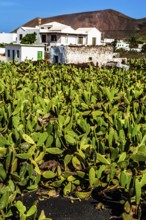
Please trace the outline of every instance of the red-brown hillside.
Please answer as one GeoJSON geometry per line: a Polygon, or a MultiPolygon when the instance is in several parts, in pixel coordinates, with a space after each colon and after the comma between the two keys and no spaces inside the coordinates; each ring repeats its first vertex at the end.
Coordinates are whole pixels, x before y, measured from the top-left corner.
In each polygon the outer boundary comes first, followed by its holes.
{"type": "Polygon", "coordinates": [[[86,12],[71,14],[62,15],[51,17],[43,18],[35,18],[22,25],[22,26],[26,26],[33,27],[37,25],[38,25],[40,19],[42,24],[47,23],[52,21],[56,21],[68,25],[72,26],[73,28],[84,27],[95,27],[100,30],[103,34],[104,37],[117,38],[124,38],[134,34],[146,28],[146,18],[140,19],[135,19],[127,16],[119,12],[109,9],[107,10],[102,10],[98,11],[86,12]]]}

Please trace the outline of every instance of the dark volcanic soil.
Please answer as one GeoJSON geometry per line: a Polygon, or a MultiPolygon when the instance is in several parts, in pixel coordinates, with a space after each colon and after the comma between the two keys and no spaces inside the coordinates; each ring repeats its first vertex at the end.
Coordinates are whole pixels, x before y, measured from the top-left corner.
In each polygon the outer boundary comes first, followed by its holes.
{"type": "Polygon", "coordinates": [[[46,217],[52,218],[52,220],[103,220],[107,220],[112,219],[112,220],[116,219],[120,220],[121,210],[121,205],[117,203],[118,204],[113,204],[105,205],[105,207],[103,210],[99,210],[96,208],[97,204],[97,200],[93,198],[87,199],[89,200],[84,200],[80,201],[76,200],[72,203],[70,199],[59,196],[60,197],[52,198],[54,197],[44,200],[38,200],[38,195],[35,192],[31,193],[27,193],[22,197],[18,198],[23,201],[24,205],[29,209],[37,199],[38,201],[38,217],[42,211],[40,210],[44,210],[46,217]]]}
{"type": "MultiPolygon", "coordinates": [[[[27,193],[22,197],[20,197],[17,199],[23,201],[24,205],[26,206],[27,210],[33,205],[35,201],[38,201],[38,211],[37,216],[38,218],[42,210],[44,210],[46,217],[50,218],[53,220],[122,220],[121,216],[123,209],[121,205],[118,201],[104,201],[105,208],[100,210],[97,209],[97,199],[93,197],[87,200],[84,200],[80,201],[76,200],[72,202],[71,201],[70,199],[59,196],[60,197],[53,197],[46,199],[40,199],[36,192],[30,192],[32,193],[27,193]]],[[[142,205],[142,215],[141,220],[146,220],[146,207],[142,205]]],[[[15,217],[14,220],[18,220],[19,218],[15,217]]]]}

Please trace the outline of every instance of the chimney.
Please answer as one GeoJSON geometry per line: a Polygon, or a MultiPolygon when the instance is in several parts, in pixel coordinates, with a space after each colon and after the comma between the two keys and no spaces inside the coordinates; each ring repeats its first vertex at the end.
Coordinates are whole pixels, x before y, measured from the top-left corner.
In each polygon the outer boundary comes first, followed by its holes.
{"type": "Polygon", "coordinates": [[[38,25],[41,25],[42,21],[42,19],[40,18],[38,18],[38,25]]]}

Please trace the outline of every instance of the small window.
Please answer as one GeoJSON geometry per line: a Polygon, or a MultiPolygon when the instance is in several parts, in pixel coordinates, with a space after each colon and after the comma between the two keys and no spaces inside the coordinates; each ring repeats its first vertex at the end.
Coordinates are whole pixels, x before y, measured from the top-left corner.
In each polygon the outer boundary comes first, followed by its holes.
{"type": "Polygon", "coordinates": [[[19,40],[22,40],[23,36],[21,33],[19,36],[19,40]]]}
{"type": "Polygon", "coordinates": [[[78,44],[83,44],[83,38],[84,37],[80,36],[78,38],[78,44]]]}
{"type": "Polygon", "coordinates": [[[54,33],[52,36],[51,34],[51,41],[57,42],[55,41],[57,41],[57,37],[54,33]]]}
{"type": "Polygon", "coordinates": [[[20,51],[18,49],[16,52],[17,56],[18,59],[20,56],[20,51]]]}
{"type": "Polygon", "coordinates": [[[10,57],[10,50],[7,50],[7,56],[10,57]]]}

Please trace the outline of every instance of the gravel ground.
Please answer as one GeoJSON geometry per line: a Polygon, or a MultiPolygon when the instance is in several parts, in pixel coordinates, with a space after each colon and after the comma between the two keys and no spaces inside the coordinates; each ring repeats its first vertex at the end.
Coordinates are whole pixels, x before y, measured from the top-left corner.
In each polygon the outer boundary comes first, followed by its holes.
{"type": "MultiPolygon", "coordinates": [[[[21,200],[22,200],[24,204],[27,208],[28,209],[33,205],[36,200],[38,200],[38,217],[43,209],[44,210],[46,217],[50,218],[53,220],[122,220],[121,216],[122,212],[122,207],[119,202],[114,202],[104,201],[105,208],[101,210],[97,210],[97,199],[93,197],[87,200],[84,200],[80,201],[76,200],[72,203],[70,199],[59,196],[60,197],[51,197],[47,199],[38,199],[38,195],[34,192],[30,193],[26,193],[23,197],[17,198],[21,200]]],[[[146,208],[144,205],[142,208],[142,216],[140,220],[146,220],[146,208]]]]}

